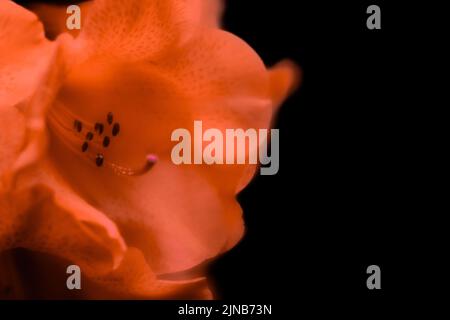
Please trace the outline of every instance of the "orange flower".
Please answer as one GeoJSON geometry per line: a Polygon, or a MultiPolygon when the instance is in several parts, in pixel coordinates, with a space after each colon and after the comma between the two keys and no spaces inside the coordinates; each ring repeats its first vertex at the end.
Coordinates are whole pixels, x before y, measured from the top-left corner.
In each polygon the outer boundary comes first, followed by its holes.
{"type": "Polygon", "coordinates": [[[192,128],[194,120],[203,120],[203,128],[268,128],[274,112],[293,87],[298,77],[295,65],[285,61],[268,71],[258,56],[243,40],[219,28],[220,2],[208,0],[169,0],[111,1],[97,0],[83,8],[89,13],[79,35],[74,38],[65,32],[58,35],[58,23],[50,21],[45,8],[36,8],[39,15],[50,24],[56,40],[51,42],[44,37],[42,26],[34,14],[9,1],[0,1],[0,123],[2,130],[0,138],[0,275],[0,285],[9,285],[16,297],[145,298],[211,298],[205,278],[205,267],[210,259],[231,248],[241,239],[244,229],[240,207],[234,196],[250,181],[256,169],[254,165],[174,165],[171,160],[171,132],[177,128],[192,128]],[[54,289],[65,286],[65,265],[78,264],[83,272],[83,288],[80,293],[54,289]],[[17,254],[33,260],[24,268],[15,267],[12,259],[17,256],[16,248],[26,248],[17,254]],[[27,281],[19,271],[28,272],[34,281],[27,281]],[[48,270],[52,270],[55,278],[55,286],[48,278],[48,270]]]}

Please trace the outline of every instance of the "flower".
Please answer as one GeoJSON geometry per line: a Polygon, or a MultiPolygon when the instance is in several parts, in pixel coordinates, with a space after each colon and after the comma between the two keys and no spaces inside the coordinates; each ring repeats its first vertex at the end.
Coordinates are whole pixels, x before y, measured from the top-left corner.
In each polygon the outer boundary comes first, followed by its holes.
{"type": "Polygon", "coordinates": [[[45,13],[48,8],[38,7],[36,11],[51,28],[56,40],[45,39],[42,25],[34,14],[9,1],[0,1],[0,123],[2,130],[0,138],[0,268],[7,277],[0,277],[0,284],[12,288],[9,292],[17,297],[146,298],[211,298],[205,275],[205,267],[210,260],[234,246],[242,237],[244,230],[241,210],[235,195],[248,184],[256,169],[255,165],[174,165],[170,158],[171,147],[170,134],[175,128],[190,128],[195,119],[202,119],[204,128],[268,128],[274,112],[293,88],[299,75],[293,63],[283,62],[268,71],[255,52],[242,40],[219,28],[221,2],[206,0],[165,0],[115,1],[97,0],[86,5],[87,16],[80,33],[74,36],[60,30],[45,13]],[[78,264],[83,272],[83,291],[74,293],[67,290],[55,291],[46,274],[52,267],[56,278],[66,278],[64,266],[78,264]],[[26,248],[18,253],[34,261],[25,268],[32,276],[34,289],[24,282],[18,268],[11,264],[17,256],[16,248],[26,248]]]}

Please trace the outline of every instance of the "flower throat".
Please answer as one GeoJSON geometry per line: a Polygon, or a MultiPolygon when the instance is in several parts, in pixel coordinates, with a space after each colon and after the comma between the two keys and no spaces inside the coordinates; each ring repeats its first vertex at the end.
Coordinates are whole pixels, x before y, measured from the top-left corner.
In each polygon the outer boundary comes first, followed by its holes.
{"type": "Polygon", "coordinates": [[[113,156],[109,157],[109,151],[117,139],[121,139],[121,124],[115,116],[113,112],[107,112],[102,119],[96,119],[97,121],[91,122],[74,115],[61,104],[58,104],[49,111],[48,119],[50,125],[50,129],[67,147],[80,156],[99,168],[105,167],[110,168],[116,175],[135,176],[145,174],[154,166],[157,161],[157,156],[150,154],[146,156],[141,167],[133,168],[122,164],[116,159],[113,156]]]}

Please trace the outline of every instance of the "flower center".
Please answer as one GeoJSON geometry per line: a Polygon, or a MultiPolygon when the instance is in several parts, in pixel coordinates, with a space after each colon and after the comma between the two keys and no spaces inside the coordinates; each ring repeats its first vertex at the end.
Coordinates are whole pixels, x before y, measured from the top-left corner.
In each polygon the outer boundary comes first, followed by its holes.
{"type": "Polygon", "coordinates": [[[97,119],[94,123],[75,115],[61,103],[57,103],[49,112],[48,117],[50,129],[55,136],[59,137],[65,146],[81,157],[99,168],[106,167],[110,169],[115,173],[119,175],[134,176],[143,174],[149,171],[157,161],[157,156],[153,154],[149,154],[142,159],[142,165],[138,167],[130,167],[121,163],[116,154],[110,151],[121,137],[121,126],[120,119],[117,119],[112,111],[107,112],[102,119],[97,119]]]}
{"type": "Polygon", "coordinates": [[[134,176],[147,172],[154,166],[156,161],[165,161],[171,152],[170,135],[174,128],[179,128],[190,115],[187,107],[185,97],[178,94],[173,80],[166,77],[163,72],[148,64],[133,64],[102,57],[96,57],[72,67],[47,114],[51,134],[50,143],[52,157],[62,165],[73,159],[65,151],[71,149],[77,156],[87,160],[94,170],[108,168],[119,175],[134,176]]]}

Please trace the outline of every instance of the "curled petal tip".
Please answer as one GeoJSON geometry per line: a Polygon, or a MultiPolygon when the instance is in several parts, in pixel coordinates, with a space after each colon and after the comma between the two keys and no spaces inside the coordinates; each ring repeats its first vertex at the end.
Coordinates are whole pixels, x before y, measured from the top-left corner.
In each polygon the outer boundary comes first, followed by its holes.
{"type": "Polygon", "coordinates": [[[283,60],[270,69],[271,92],[273,104],[277,107],[293,92],[300,87],[302,78],[302,71],[300,67],[295,63],[289,60],[283,60]]]}
{"type": "Polygon", "coordinates": [[[302,70],[299,65],[298,65],[294,62],[290,60],[286,59],[278,63],[275,67],[275,68],[279,69],[280,72],[283,72],[286,80],[290,85],[288,88],[288,92],[291,93],[297,89],[298,89],[301,84],[303,73],[302,75],[302,70]]]}

